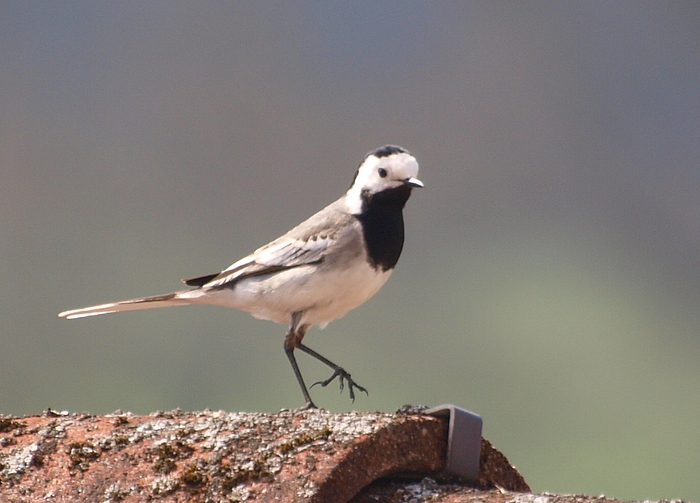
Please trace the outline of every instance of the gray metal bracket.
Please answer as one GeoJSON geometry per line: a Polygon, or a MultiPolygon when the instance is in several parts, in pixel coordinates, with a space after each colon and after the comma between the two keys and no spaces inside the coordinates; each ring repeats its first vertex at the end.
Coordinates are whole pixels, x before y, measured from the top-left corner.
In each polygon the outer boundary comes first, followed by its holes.
{"type": "Polygon", "coordinates": [[[482,428],[483,422],[481,416],[451,404],[446,404],[424,410],[423,413],[436,417],[449,417],[447,456],[447,460],[445,468],[446,473],[464,478],[470,481],[475,481],[478,473],[481,449],[482,428]]]}

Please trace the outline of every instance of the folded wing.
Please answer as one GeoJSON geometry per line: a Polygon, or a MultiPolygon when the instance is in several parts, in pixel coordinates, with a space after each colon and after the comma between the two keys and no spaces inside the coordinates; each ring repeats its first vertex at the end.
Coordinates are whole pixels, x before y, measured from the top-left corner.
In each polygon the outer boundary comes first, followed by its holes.
{"type": "Polygon", "coordinates": [[[252,254],[236,262],[220,273],[190,279],[183,281],[188,285],[209,288],[230,288],[237,282],[245,278],[269,274],[283,270],[310,264],[320,263],[331,241],[331,237],[315,235],[307,239],[281,238],[257,250],[252,254]]]}

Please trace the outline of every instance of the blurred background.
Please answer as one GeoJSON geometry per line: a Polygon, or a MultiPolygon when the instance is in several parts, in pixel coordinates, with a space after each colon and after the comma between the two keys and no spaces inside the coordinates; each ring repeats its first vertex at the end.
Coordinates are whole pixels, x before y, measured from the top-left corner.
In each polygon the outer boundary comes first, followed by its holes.
{"type": "MultiPolygon", "coordinates": [[[[426,188],[415,192],[406,209],[407,242],[396,272],[376,298],[321,331],[313,329],[304,341],[345,368],[371,393],[352,402],[334,386],[311,390],[316,403],[330,410],[394,411],[402,405],[454,403],[484,416],[484,434],[519,468],[535,491],[601,494],[627,499],[700,498],[700,4],[693,2],[295,2],[68,2],[3,2],[0,11],[0,414],[36,414],[47,408],[103,414],[119,409],[141,414],[170,408],[273,412],[302,405],[302,398],[281,345],[286,328],[220,307],[183,307],[68,321],[55,317],[60,310],[180,289],[179,279],[219,271],[342,195],[366,151],[387,143],[401,144],[417,156],[426,188]]],[[[327,377],[329,369],[301,354],[300,366],[309,383],[327,377]]]]}

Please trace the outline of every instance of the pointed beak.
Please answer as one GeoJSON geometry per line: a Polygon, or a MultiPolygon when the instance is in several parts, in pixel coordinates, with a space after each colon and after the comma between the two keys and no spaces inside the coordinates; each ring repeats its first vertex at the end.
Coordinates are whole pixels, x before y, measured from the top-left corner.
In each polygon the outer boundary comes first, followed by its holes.
{"type": "Polygon", "coordinates": [[[410,186],[410,187],[423,188],[424,186],[423,182],[418,179],[414,177],[411,177],[404,180],[404,184],[410,186]]]}

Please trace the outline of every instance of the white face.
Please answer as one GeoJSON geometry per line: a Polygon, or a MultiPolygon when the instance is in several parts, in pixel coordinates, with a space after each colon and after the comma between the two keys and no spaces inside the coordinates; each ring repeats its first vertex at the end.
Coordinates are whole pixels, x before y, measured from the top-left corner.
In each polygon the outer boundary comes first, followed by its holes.
{"type": "Polygon", "coordinates": [[[419,167],[415,158],[407,152],[399,152],[387,156],[379,157],[370,154],[359,168],[353,184],[347,194],[346,200],[351,213],[359,213],[362,205],[361,193],[366,190],[373,194],[404,185],[415,187],[423,187],[422,182],[417,178],[419,167]]]}

